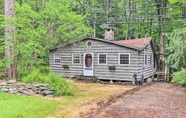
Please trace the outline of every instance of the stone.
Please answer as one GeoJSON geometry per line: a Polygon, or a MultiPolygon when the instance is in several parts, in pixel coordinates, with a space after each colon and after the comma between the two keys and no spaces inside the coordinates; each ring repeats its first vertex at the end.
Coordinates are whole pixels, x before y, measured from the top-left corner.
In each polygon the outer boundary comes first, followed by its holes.
{"type": "Polygon", "coordinates": [[[49,85],[45,84],[38,84],[39,87],[47,87],[49,85]]]}
{"type": "Polygon", "coordinates": [[[34,92],[29,91],[31,92],[27,91],[22,91],[23,94],[30,95],[34,95],[34,92]]]}
{"type": "Polygon", "coordinates": [[[16,89],[14,88],[10,88],[9,91],[11,92],[12,91],[16,91],[16,89]]]}
{"type": "Polygon", "coordinates": [[[17,90],[21,91],[24,90],[25,90],[25,88],[20,86],[16,88],[18,89],[17,90]]]}
{"type": "Polygon", "coordinates": [[[53,91],[45,90],[43,91],[43,95],[49,95],[53,94],[53,91]]]}
{"type": "Polygon", "coordinates": [[[41,85],[37,84],[32,85],[37,88],[40,87],[40,86],[41,85]]]}
{"type": "Polygon", "coordinates": [[[7,85],[7,82],[4,82],[0,83],[1,86],[3,86],[7,85]]]}
{"type": "Polygon", "coordinates": [[[11,91],[7,93],[11,94],[16,94],[18,92],[14,91],[11,91]]]}
{"type": "Polygon", "coordinates": [[[39,91],[39,88],[35,87],[33,87],[33,91],[39,91]]]}
{"type": "Polygon", "coordinates": [[[114,83],[111,79],[110,82],[110,84],[113,84],[114,83]]]}
{"type": "Polygon", "coordinates": [[[9,89],[5,88],[2,88],[1,91],[5,92],[9,92],[9,89]]]}
{"type": "Polygon", "coordinates": [[[16,80],[10,80],[6,83],[11,84],[16,83],[16,80]]]}
{"type": "Polygon", "coordinates": [[[8,82],[4,81],[0,83],[0,90],[7,93],[11,94],[22,95],[22,94],[29,95],[39,94],[45,96],[53,95],[53,89],[47,84],[30,84],[32,83],[26,84],[17,82],[14,80],[9,80],[8,82]]]}
{"type": "Polygon", "coordinates": [[[49,88],[45,87],[41,87],[38,89],[43,90],[47,90],[49,88]]]}

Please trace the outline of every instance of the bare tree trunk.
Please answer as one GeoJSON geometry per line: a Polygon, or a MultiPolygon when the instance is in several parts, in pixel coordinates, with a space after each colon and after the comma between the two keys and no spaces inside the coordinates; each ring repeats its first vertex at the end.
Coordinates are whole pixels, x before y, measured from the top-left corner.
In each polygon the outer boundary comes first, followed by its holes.
{"type": "MultiPolygon", "coordinates": [[[[5,29],[5,58],[6,68],[5,70],[6,78],[14,78],[15,80],[16,76],[16,56],[15,58],[16,53],[14,48],[15,44],[14,38],[15,38],[14,34],[15,28],[14,24],[7,24],[6,28],[5,29]]],[[[15,0],[5,0],[4,3],[4,7],[5,19],[6,21],[10,20],[10,19],[15,17],[14,8],[15,0]]]]}
{"type": "MultiPolygon", "coordinates": [[[[165,8],[167,5],[168,0],[163,0],[161,1],[157,0],[155,1],[156,3],[156,7],[158,15],[159,29],[160,45],[160,55],[161,53],[160,58],[160,59],[165,58],[164,57],[165,51],[166,46],[165,48],[166,42],[166,38],[164,34],[166,33],[166,17],[165,19],[166,13],[166,8],[165,8]]],[[[163,68],[161,69],[164,70],[164,66],[165,66],[164,62],[161,60],[160,61],[160,63],[163,68]]]]}
{"type": "Polygon", "coordinates": [[[109,0],[105,0],[106,13],[106,22],[108,28],[109,16],[109,0]]]}
{"type": "Polygon", "coordinates": [[[125,40],[129,39],[129,32],[130,26],[130,22],[132,11],[131,12],[132,7],[130,6],[132,6],[131,2],[133,1],[129,0],[128,3],[128,12],[126,8],[125,12],[126,10],[126,18],[127,26],[126,33],[125,40]],[[128,14],[128,15],[127,16],[127,14],[128,14]]]}

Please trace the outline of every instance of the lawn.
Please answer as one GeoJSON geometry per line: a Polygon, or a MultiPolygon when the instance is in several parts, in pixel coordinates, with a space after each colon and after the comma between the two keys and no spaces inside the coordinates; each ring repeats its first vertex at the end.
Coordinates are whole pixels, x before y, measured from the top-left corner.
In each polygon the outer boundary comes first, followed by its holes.
{"type": "Polygon", "coordinates": [[[118,95],[128,90],[135,88],[134,86],[113,85],[111,85],[91,83],[75,83],[77,86],[77,88],[74,96],[64,96],[56,99],[60,104],[60,109],[59,109],[55,112],[47,117],[48,118],[77,118],[77,114],[78,116],[80,112],[83,112],[87,110],[91,107],[96,107],[97,103],[97,102],[106,100],[110,96],[118,95]]]}
{"type": "Polygon", "coordinates": [[[59,108],[59,106],[58,101],[54,100],[48,100],[43,98],[39,98],[35,97],[25,96],[11,95],[0,92],[0,118],[43,118],[52,113],[59,108]]]}
{"type": "Polygon", "coordinates": [[[27,96],[20,96],[5,94],[1,92],[0,93],[0,118],[76,118],[77,115],[81,112],[83,112],[93,106],[96,106],[96,103],[102,100],[105,100],[110,96],[121,94],[121,93],[134,88],[134,86],[111,85],[98,84],[94,83],[78,83],[71,81],[69,81],[77,85],[74,96],[66,96],[50,98],[33,97],[27,96]]]}

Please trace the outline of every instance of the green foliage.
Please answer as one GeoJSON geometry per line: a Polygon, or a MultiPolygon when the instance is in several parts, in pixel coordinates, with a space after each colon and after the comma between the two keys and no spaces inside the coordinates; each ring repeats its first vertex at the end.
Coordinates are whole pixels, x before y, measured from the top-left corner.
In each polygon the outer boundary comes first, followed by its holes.
{"type": "MultiPolygon", "coordinates": [[[[72,0],[56,0],[34,1],[27,0],[21,1],[18,0],[15,5],[15,12],[16,16],[15,18],[11,18],[4,23],[4,16],[0,11],[0,70],[0,77],[4,72],[4,63],[8,60],[4,60],[4,55],[5,51],[4,49],[5,45],[4,43],[5,39],[4,36],[4,32],[5,24],[7,25],[13,22],[15,29],[15,42],[16,44],[14,50],[16,52],[17,64],[17,72],[18,78],[22,78],[32,72],[33,68],[37,68],[43,73],[47,73],[49,69],[45,68],[49,62],[49,56],[48,49],[53,48],[54,46],[69,42],[73,40],[77,40],[86,37],[90,35],[92,31],[92,28],[88,27],[84,24],[85,18],[86,20],[87,15],[79,15],[72,11],[71,4],[72,0]]],[[[0,4],[1,6],[4,4],[0,4]]]]}
{"type": "Polygon", "coordinates": [[[77,87],[73,84],[66,81],[65,79],[60,77],[61,76],[57,76],[52,73],[50,73],[47,75],[41,73],[40,70],[36,69],[34,69],[28,76],[24,77],[21,81],[27,83],[44,83],[48,84],[52,87],[54,91],[54,95],[56,96],[60,96],[62,95],[67,96],[71,95],[70,96],[74,95],[74,91],[73,93],[74,88],[75,88],[77,87]]]}
{"type": "Polygon", "coordinates": [[[173,78],[171,82],[176,83],[178,85],[186,85],[186,69],[181,69],[181,71],[177,72],[176,71],[173,75],[173,78]]]}
{"type": "Polygon", "coordinates": [[[47,116],[52,114],[56,110],[60,108],[59,106],[59,102],[58,102],[54,100],[48,100],[43,98],[39,98],[27,96],[23,96],[13,95],[7,94],[0,92],[0,107],[1,105],[0,114],[0,118],[42,118],[47,117],[47,116]]]}
{"type": "Polygon", "coordinates": [[[169,54],[168,58],[166,60],[170,65],[171,67],[176,69],[179,70],[186,67],[186,28],[179,28],[181,29],[177,29],[172,32],[168,37],[169,41],[168,40],[169,44],[168,46],[167,44],[167,51],[169,54]]]}

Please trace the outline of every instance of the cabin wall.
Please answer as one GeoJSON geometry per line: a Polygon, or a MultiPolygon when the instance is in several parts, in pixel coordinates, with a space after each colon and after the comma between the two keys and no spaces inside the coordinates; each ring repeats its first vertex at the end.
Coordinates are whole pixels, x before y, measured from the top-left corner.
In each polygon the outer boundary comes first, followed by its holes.
{"type": "MultiPolygon", "coordinates": [[[[138,51],[134,49],[132,49],[117,45],[109,43],[91,39],[86,39],[81,42],[71,45],[64,46],[63,48],[61,47],[54,50],[50,51],[50,61],[49,66],[50,64],[50,70],[56,74],[59,75],[66,77],[73,77],[77,75],[83,75],[83,63],[84,65],[83,54],[86,52],[93,52],[94,60],[94,77],[95,75],[98,79],[105,80],[113,80],[128,81],[132,81],[132,78],[134,73],[139,75],[139,72],[142,72],[142,68],[143,62],[142,53],[138,53],[138,51]],[[118,54],[121,53],[130,53],[130,65],[126,66],[124,66],[118,65],[118,54]],[[98,54],[100,53],[106,53],[107,55],[107,65],[98,65],[98,54]],[[81,54],[81,63],[79,64],[72,64],[72,55],[73,53],[77,53],[81,54]],[[61,55],[61,64],[54,64],[53,61],[53,54],[56,53],[60,53],[61,55]],[[117,67],[116,68],[115,72],[110,72],[108,68],[109,65],[113,64],[117,67]],[[64,70],[62,67],[63,62],[69,65],[69,70],[64,70]],[[90,47],[86,48],[86,42],[90,41],[94,44],[90,47]],[[138,55],[139,56],[141,57],[139,59],[138,55]],[[137,62],[140,61],[140,64],[137,62]]],[[[150,49],[146,49],[149,50],[150,53],[150,49]]],[[[144,75],[148,75],[150,74],[146,74],[144,75]]]]}
{"type": "Polygon", "coordinates": [[[139,57],[138,58],[139,65],[138,68],[139,66],[138,70],[139,68],[138,79],[139,77],[139,76],[143,74],[145,79],[146,78],[147,78],[153,75],[156,69],[155,70],[154,63],[155,62],[154,59],[155,59],[151,44],[149,44],[144,50],[138,53],[139,57]],[[145,65],[145,56],[143,55],[147,55],[147,65],[145,65]],[[150,55],[152,55],[152,62],[150,65],[150,55]]]}

